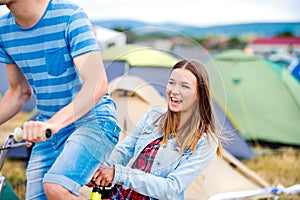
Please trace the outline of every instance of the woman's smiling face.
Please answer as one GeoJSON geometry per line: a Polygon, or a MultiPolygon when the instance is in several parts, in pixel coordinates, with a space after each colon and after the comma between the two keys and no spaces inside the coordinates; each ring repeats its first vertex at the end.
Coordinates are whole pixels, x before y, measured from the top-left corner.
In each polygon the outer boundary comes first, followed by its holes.
{"type": "Polygon", "coordinates": [[[166,91],[169,109],[174,112],[182,112],[180,113],[188,112],[190,115],[192,111],[193,107],[193,106],[197,99],[197,80],[194,74],[188,70],[183,68],[178,68],[173,70],[171,74],[168,82],[166,91]]]}

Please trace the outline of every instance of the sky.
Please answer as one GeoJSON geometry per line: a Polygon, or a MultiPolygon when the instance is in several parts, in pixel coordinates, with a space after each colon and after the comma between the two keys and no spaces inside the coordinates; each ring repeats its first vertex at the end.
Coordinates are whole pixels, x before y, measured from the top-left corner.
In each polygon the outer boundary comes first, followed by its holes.
{"type": "MultiPolygon", "coordinates": [[[[185,25],[189,25],[201,27],[219,25],[243,23],[262,22],[300,22],[300,0],[150,0],[81,0],[71,0],[81,6],[86,12],[91,20],[100,20],[123,19],[138,20],[143,22],[158,23],[176,23],[185,25]]],[[[6,9],[2,6],[0,6],[0,16],[6,9]]]]}

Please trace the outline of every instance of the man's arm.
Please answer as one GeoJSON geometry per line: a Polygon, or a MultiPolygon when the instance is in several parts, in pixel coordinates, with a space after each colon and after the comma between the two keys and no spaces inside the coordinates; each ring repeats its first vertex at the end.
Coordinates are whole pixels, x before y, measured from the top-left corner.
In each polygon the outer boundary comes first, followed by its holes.
{"type": "Polygon", "coordinates": [[[71,102],[54,115],[52,118],[45,122],[39,122],[33,121],[25,122],[23,126],[23,138],[29,142],[36,142],[44,140],[43,135],[46,129],[50,129],[53,134],[57,132],[64,127],[74,122],[79,119],[92,109],[99,100],[107,93],[108,89],[107,90],[108,85],[105,70],[103,65],[102,58],[100,51],[95,51],[89,53],[78,56],[74,58],[74,62],[77,69],[80,75],[84,82],[82,88],[72,102],[71,102]]]}
{"type": "Polygon", "coordinates": [[[19,112],[20,112],[23,107],[30,98],[32,94],[32,91],[26,79],[16,64],[6,64],[7,74],[10,87],[9,88],[3,97],[0,102],[0,125],[7,121],[14,116],[19,112]]]}
{"type": "Polygon", "coordinates": [[[65,107],[51,118],[48,122],[52,124],[55,132],[69,124],[79,119],[92,109],[95,105],[108,91],[108,85],[106,73],[103,65],[102,58],[100,51],[95,51],[77,57],[73,60],[79,73],[84,82],[81,89],[77,95],[70,104],[65,107]]]}

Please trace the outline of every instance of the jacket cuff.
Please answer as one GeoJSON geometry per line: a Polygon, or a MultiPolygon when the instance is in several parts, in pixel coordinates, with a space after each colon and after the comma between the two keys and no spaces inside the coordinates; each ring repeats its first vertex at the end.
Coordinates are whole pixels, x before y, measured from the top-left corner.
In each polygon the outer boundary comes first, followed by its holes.
{"type": "Polygon", "coordinates": [[[118,164],[115,164],[114,167],[115,170],[114,177],[112,185],[118,184],[122,184],[124,181],[124,173],[122,169],[122,166],[118,164]]]}

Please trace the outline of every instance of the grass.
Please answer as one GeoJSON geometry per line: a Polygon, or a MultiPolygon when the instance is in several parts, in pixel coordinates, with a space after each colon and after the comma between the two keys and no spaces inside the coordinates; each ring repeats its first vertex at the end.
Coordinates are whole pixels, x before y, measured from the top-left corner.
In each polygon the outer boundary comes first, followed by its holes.
{"type": "Polygon", "coordinates": [[[26,172],[26,162],[24,161],[12,159],[7,159],[2,170],[2,174],[5,175],[5,176],[7,180],[14,190],[19,198],[23,200],[24,198],[25,200],[26,181],[25,170],[26,172]]]}
{"type": "MultiPolygon", "coordinates": [[[[300,184],[300,160],[299,162],[300,154],[300,149],[288,147],[278,149],[274,150],[267,148],[257,147],[252,148],[259,154],[256,157],[250,160],[244,162],[244,164],[258,174],[272,186],[277,186],[279,183],[285,187],[289,187],[295,184],[300,184]]],[[[280,199],[291,200],[300,200],[300,194],[295,195],[279,195],[280,199]]]]}
{"type": "MultiPolygon", "coordinates": [[[[295,184],[300,184],[300,149],[292,148],[287,147],[274,150],[275,149],[271,149],[258,146],[252,148],[258,154],[255,158],[243,162],[245,165],[255,172],[265,180],[272,186],[275,186],[281,183],[284,187],[288,187],[295,184]]],[[[6,177],[9,182],[13,187],[20,199],[25,199],[25,186],[26,176],[25,178],[26,163],[25,161],[17,160],[7,159],[4,165],[2,172],[6,177]]],[[[0,127],[0,142],[4,141],[7,135],[17,126],[21,125],[20,121],[23,121],[29,117],[31,113],[21,113],[0,127]]],[[[279,195],[280,199],[287,200],[300,200],[300,194],[296,195],[279,195]]]]}

